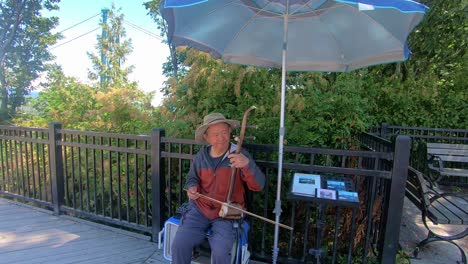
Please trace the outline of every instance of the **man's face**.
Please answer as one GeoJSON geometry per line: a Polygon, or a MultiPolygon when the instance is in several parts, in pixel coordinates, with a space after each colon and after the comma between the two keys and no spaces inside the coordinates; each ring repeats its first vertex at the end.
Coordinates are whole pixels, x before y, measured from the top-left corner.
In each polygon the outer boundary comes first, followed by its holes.
{"type": "Polygon", "coordinates": [[[209,127],[204,135],[204,138],[208,143],[214,147],[221,148],[221,147],[226,148],[229,144],[231,129],[229,125],[225,123],[220,123],[209,126],[209,127]]]}

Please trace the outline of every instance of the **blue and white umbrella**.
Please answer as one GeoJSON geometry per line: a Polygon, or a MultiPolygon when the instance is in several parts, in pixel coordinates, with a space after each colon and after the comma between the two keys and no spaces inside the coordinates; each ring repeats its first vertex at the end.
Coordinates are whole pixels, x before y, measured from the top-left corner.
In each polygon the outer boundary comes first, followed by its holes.
{"type": "MultiPolygon", "coordinates": [[[[164,0],[161,7],[162,15],[168,23],[169,41],[176,46],[190,46],[209,53],[215,58],[221,58],[224,62],[282,69],[280,126],[279,131],[279,148],[277,197],[275,205],[276,222],[279,223],[281,208],[281,190],[284,134],[285,136],[284,119],[286,85],[285,81],[286,71],[344,72],[372,65],[408,60],[410,52],[407,46],[407,38],[410,33],[421,21],[425,13],[426,6],[411,0],[164,0]]],[[[275,228],[273,255],[273,261],[275,264],[278,252],[278,239],[279,229],[278,223],[275,228]]]]}

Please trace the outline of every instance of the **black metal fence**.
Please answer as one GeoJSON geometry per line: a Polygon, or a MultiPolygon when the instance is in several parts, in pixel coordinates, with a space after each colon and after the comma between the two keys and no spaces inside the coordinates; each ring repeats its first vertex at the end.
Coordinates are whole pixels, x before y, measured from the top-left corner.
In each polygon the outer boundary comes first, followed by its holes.
{"type": "MultiPolygon", "coordinates": [[[[394,126],[383,123],[378,127],[372,128],[369,133],[363,133],[379,137],[381,141],[391,142],[397,135],[406,135],[412,138],[411,154],[410,165],[414,168],[428,175],[432,174],[427,167],[427,150],[426,143],[437,143],[460,144],[468,144],[468,129],[429,128],[421,127],[414,127],[394,126]]],[[[464,187],[468,187],[468,177],[445,176],[440,182],[440,184],[464,187]]],[[[451,165],[464,169],[468,169],[467,164],[465,163],[457,163],[451,165]]]]}
{"type": "MultiPolygon", "coordinates": [[[[47,129],[0,126],[0,195],[40,205],[53,210],[57,214],[69,214],[147,233],[156,238],[164,222],[186,198],[182,187],[193,157],[201,145],[192,140],[166,138],[163,130],[154,129],[151,135],[126,135],[61,129],[60,124],[54,123],[47,129]]],[[[325,263],[351,263],[353,258],[360,258],[364,264],[375,259],[381,263],[394,263],[398,245],[399,231],[409,156],[409,137],[399,137],[395,146],[381,146],[377,139],[368,134],[360,138],[368,146],[373,145],[376,151],[356,151],[286,146],[284,150],[283,182],[277,183],[277,146],[252,144],[245,145],[267,177],[266,189],[260,193],[249,193],[249,210],[256,214],[272,219],[277,185],[282,185],[282,223],[292,226],[294,231],[280,231],[280,262],[285,263],[305,262],[314,256],[321,256],[325,263]],[[354,208],[338,202],[319,203],[308,201],[288,200],[292,177],[295,172],[311,173],[351,179],[356,190],[359,194],[359,205],[354,208]],[[387,217],[390,210],[392,218],[387,217]]],[[[251,250],[255,259],[269,261],[273,242],[273,225],[251,218],[251,250]]]]}
{"type": "Polygon", "coordinates": [[[458,129],[438,128],[416,127],[396,126],[390,125],[386,123],[382,123],[380,126],[370,129],[370,133],[376,134],[385,139],[390,139],[399,135],[406,135],[411,137],[413,141],[433,142],[438,143],[464,144],[468,144],[468,129],[458,129]]]}

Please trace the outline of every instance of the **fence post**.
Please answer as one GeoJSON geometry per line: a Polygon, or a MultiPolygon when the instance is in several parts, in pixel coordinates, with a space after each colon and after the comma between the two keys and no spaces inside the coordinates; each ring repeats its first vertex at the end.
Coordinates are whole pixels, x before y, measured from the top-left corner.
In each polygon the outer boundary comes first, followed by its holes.
{"type": "Polygon", "coordinates": [[[410,137],[404,135],[400,135],[396,139],[393,166],[392,171],[391,184],[389,192],[388,199],[386,200],[384,216],[384,225],[383,244],[378,248],[381,248],[380,263],[388,264],[386,263],[395,263],[398,248],[400,228],[403,210],[406,183],[408,171],[410,152],[410,137]]]}
{"type": "Polygon", "coordinates": [[[151,136],[151,175],[152,197],[152,238],[153,242],[158,241],[158,235],[162,227],[164,220],[164,213],[163,215],[165,196],[165,190],[164,161],[161,155],[165,147],[164,143],[161,142],[161,138],[165,136],[165,129],[153,129],[151,136]]]}
{"type": "Polygon", "coordinates": [[[54,214],[59,215],[60,213],[60,207],[63,203],[64,199],[64,182],[63,167],[62,148],[61,144],[56,143],[61,141],[61,134],[57,131],[61,129],[61,124],[56,122],[49,123],[49,163],[51,176],[52,194],[52,202],[53,206],[54,214]]]}
{"type": "Polygon", "coordinates": [[[388,139],[386,138],[387,134],[388,123],[381,123],[380,136],[381,138],[388,139]]]}

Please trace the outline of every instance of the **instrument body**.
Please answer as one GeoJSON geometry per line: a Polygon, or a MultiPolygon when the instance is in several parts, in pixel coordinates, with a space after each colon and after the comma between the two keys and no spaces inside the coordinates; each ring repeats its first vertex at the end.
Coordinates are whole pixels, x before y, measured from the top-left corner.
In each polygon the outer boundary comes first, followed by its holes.
{"type": "Polygon", "coordinates": [[[236,203],[230,203],[231,206],[228,206],[225,202],[224,205],[223,203],[219,212],[219,216],[225,219],[238,220],[243,218],[243,212],[238,209],[243,209],[241,205],[236,203]]]}

